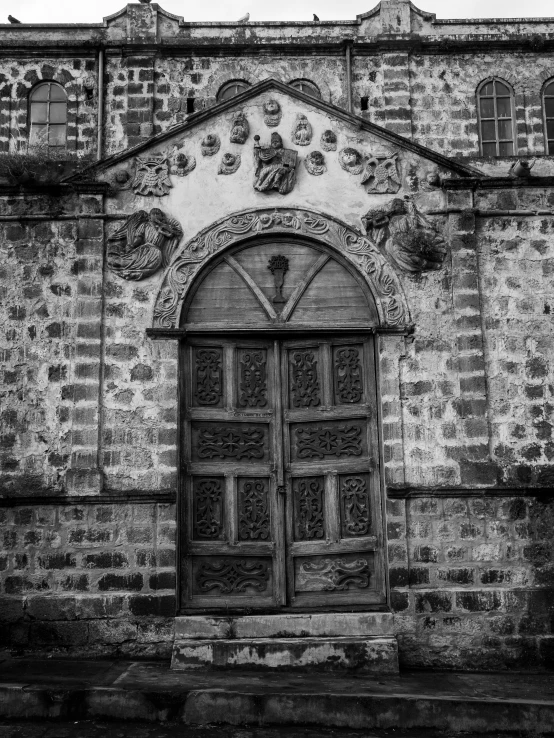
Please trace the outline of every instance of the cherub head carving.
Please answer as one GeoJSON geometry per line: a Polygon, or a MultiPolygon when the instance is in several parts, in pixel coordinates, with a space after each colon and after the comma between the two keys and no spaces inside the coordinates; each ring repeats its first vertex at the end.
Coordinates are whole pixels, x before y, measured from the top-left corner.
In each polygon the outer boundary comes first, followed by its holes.
{"type": "Polygon", "coordinates": [[[276,99],[271,99],[266,101],[263,105],[264,121],[268,127],[274,127],[278,126],[281,120],[282,114],[281,108],[279,103],[276,99]]]}
{"type": "Polygon", "coordinates": [[[337,147],[337,137],[335,133],[331,130],[326,130],[322,133],[320,142],[321,146],[324,151],[335,151],[337,147]]]}
{"type": "Polygon", "coordinates": [[[351,147],[346,147],[339,152],[339,162],[341,167],[346,171],[354,175],[360,174],[363,168],[363,159],[361,153],[357,150],[351,147]]]}
{"type": "Polygon", "coordinates": [[[207,134],[204,138],[201,143],[201,151],[203,156],[213,156],[219,151],[221,143],[218,134],[207,134]]]}
{"type": "Polygon", "coordinates": [[[248,138],[249,132],[249,125],[245,115],[241,112],[236,112],[233,116],[230,137],[230,143],[244,144],[248,138]]]}

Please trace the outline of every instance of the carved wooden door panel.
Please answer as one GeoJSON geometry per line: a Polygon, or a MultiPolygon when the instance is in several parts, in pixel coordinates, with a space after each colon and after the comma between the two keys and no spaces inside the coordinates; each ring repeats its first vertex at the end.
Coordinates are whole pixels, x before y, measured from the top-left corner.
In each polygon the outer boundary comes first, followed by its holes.
{"type": "Polygon", "coordinates": [[[384,602],[381,520],[378,469],[378,449],[373,339],[349,337],[343,339],[288,341],[283,344],[281,361],[283,386],[284,426],[287,502],[287,568],[288,602],[291,607],[337,606],[384,602]]]}
{"type": "Polygon", "coordinates": [[[282,435],[278,364],[275,358],[279,343],[265,340],[228,340],[215,337],[190,339],[183,348],[184,371],[182,388],[185,412],[182,445],[186,471],[182,513],[183,533],[182,607],[208,609],[272,608],[285,602],[284,567],[283,496],[276,492],[282,477],[282,435]]]}

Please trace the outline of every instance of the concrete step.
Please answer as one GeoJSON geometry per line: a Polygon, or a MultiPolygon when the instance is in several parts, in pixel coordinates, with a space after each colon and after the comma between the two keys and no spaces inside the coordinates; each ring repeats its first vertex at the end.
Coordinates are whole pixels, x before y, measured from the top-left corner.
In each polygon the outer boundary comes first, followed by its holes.
{"type": "Polygon", "coordinates": [[[336,671],[347,670],[362,673],[398,673],[398,649],[396,637],[305,638],[275,638],[200,640],[175,640],[172,655],[171,668],[177,670],[216,668],[278,669],[312,671],[336,671]]]}
{"type": "Polygon", "coordinates": [[[0,718],[77,720],[94,719],[161,721],[174,720],[190,726],[223,725],[288,726],[299,725],[388,730],[425,729],[460,732],[554,735],[554,673],[534,674],[403,673],[399,675],[359,676],[282,672],[212,671],[172,672],[168,663],[109,661],[82,661],[46,659],[34,661],[16,659],[0,662],[0,718]]]}
{"type": "Polygon", "coordinates": [[[398,673],[398,646],[393,631],[393,617],[391,613],[305,613],[227,617],[183,616],[175,618],[175,641],[173,646],[171,668],[177,670],[216,668],[280,669],[308,671],[354,671],[362,673],[398,673]]]}

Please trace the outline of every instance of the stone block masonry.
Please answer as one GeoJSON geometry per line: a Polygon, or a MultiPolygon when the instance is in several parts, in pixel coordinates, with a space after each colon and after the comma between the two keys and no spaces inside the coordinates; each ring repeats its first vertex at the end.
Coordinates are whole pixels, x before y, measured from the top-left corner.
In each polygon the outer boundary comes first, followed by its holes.
{"type": "Polygon", "coordinates": [[[175,612],[175,505],[145,503],[141,504],[35,505],[31,507],[0,508],[0,521],[2,533],[0,612],[2,647],[22,652],[30,647],[59,653],[111,655],[135,654],[152,657],[169,657],[173,639],[173,619],[175,612]]]}
{"type": "Polygon", "coordinates": [[[472,497],[443,499],[427,498],[388,501],[389,526],[406,527],[407,556],[403,556],[403,548],[390,541],[390,564],[391,600],[399,630],[400,666],[480,669],[527,668],[553,665],[554,639],[550,631],[554,612],[554,550],[551,533],[554,522],[554,503],[519,497],[472,497]]]}

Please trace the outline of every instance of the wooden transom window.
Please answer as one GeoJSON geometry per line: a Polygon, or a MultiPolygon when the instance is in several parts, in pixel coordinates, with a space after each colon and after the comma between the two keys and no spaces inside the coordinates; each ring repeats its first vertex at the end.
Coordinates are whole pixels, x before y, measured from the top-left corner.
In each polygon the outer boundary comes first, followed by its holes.
{"type": "Polygon", "coordinates": [[[295,88],[306,94],[318,99],[321,99],[321,95],[320,91],[316,85],[312,82],[304,79],[294,80],[289,85],[295,88]]]}
{"type": "Polygon", "coordinates": [[[250,85],[244,81],[239,81],[235,80],[228,83],[223,86],[220,90],[217,97],[219,103],[232,98],[247,90],[250,85]]]}
{"type": "Polygon", "coordinates": [[[53,82],[46,82],[35,87],[30,96],[30,143],[61,147],[66,145],[67,131],[67,96],[61,85],[53,82]]]}
{"type": "Polygon", "coordinates": [[[543,95],[544,107],[545,128],[546,140],[547,140],[546,149],[547,154],[554,155],[554,79],[545,86],[543,95]]]}
{"type": "Polygon", "coordinates": [[[510,156],[514,154],[514,130],[512,92],[506,84],[498,80],[491,80],[482,84],[478,92],[478,103],[481,146],[481,152],[483,156],[510,156]]]}

